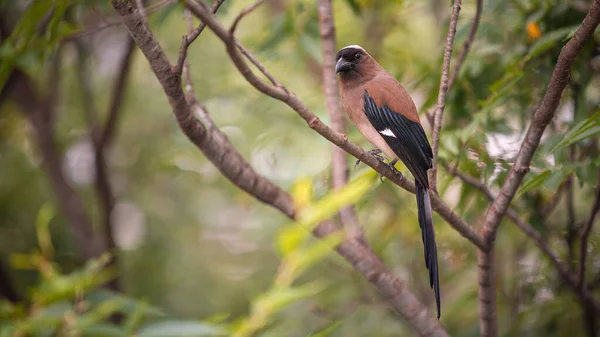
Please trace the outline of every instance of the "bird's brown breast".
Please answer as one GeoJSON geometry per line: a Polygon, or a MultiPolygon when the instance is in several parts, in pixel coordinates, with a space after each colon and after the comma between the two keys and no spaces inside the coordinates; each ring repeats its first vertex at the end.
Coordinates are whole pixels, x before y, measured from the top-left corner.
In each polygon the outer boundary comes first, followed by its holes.
{"type": "Polygon", "coordinates": [[[394,159],[398,157],[391,149],[383,138],[370,122],[364,112],[364,96],[367,91],[379,107],[387,106],[393,111],[401,114],[412,121],[419,122],[419,118],[414,104],[410,96],[397,80],[385,72],[381,75],[376,76],[370,80],[358,85],[352,85],[352,83],[340,82],[341,95],[343,107],[349,117],[357,126],[360,132],[374,145],[380,149],[389,157],[394,159]]]}

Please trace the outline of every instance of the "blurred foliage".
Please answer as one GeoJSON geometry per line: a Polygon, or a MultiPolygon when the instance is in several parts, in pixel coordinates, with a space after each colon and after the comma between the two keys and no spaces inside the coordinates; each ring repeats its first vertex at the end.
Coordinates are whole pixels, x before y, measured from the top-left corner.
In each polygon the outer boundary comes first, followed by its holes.
{"type": "MultiPolygon", "coordinates": [[[[142,54],[136,51],[114,143],[108,153],[109,171],[117,202],[113,217],[118,266],[106,266],[108,255],[92,262],[79,259],[35,143],[34,131],[16,104],[2,96],[0,119],[0,272],[19,299],[0,303],[0,335],[171,336],[411,336],[411,328],[394,314],[368,283],[331,250],[342,237],[336,234],[324,240],[313,239],[308,231],[345,204],[354,203],[372,249],[403,279],[425,304],[434,307],[422,258],[422,245],[413,195],[387,182],[381,183],[370,169],[351,170],[352,182],[346,189],[330,192],[330,144],[311,130],[289,108],[251,88],[228,60],[223,44],[207,29],[189,49],[193,87],[215,122],[258,172],[292,193],[300,215],[295,225],[276,211],[254,200],[225,180],[178,129],[165,96],[142,54]],[[123,293],[109,291],[99,286],[116,277],[123,293]]],[[[570,0],[485,0],[480,26],[473,47],[448,95],[440,151],[439,187],[442,198],[475,227],[479,225],[489,203],[478,190],[446,174],[444,167],[455,167],[496,191],[502,185],[531,117],[544,93],[561,49],[586,14],[570,0]]],[[[94,161],[86,117],[86,106],[101,112],[108,108],[126,33],[107,0],[0,0],[2,23],[12,28],[0,46],[0,87],[5,86],[14,68],[28,75],[41,94],[49,91],[48,76],[52,55],[62,54],[59,88],[55,136],[63,161],[65,174],[85,204],[89,215],[99,227],[101,210],[94,194],[94,161]],[[79,57],[89,64],[83,76],[91,83],[93,102],[85,102],[79,57]],[[86,46],[82,54],[76,43],[86,46]]],[[[576,60],[557,115],[546,132],[513,206],[533,226],[566,264],[577,270],[579,259],[569,260],[568,227],[577,231],[588,218],[600,165],[598,138],[600,130],[600,36],[597,31],[576,60]],[[565,196],[568,178],[574,180],[572,213],[565,196]],[[555,195],[564,195],[555,208],[549,208],[555,195]]],[[[431,131],[424,114],[435,107],[451,1],[419,1],[347,0],[334,2],[338,47],[359,43],[406,86],[418,106],[426,132],[431,131]]],[[[497,237],[498,318],[502,336],[580,336],[586,333],[580,304],[539,249],[510,222],[504,221],[497,237]]],[[[237,36],[267,68],[323,120],[327,120],[320,80],[320,42],[316,1],[272,0],[242,20],[237,36]]],[[[479,336],[475,248],[435,215],[442,293],[442,323],[453,336],[479,336]]],[[[149,24],[173,63],[186,26],[181,5],[148,0],[149,24]]],[[[587,280],[600,279],[600,234],[596,224],[589,238],[587,280]]],[[[454,50],[455,60],[470,29],[475,2],[466,1],[460,14],[454,50]]],[[[216,16],[227,25],[251,0],[227,0],[216,16]]],[[[371,148],[353,127],[347,135],[366,148],[371,148]]],[[[579,252],[578,239],[570,249],[579,252]]],[[[594,296],[600,296],[597,281],[594,296]]]]}

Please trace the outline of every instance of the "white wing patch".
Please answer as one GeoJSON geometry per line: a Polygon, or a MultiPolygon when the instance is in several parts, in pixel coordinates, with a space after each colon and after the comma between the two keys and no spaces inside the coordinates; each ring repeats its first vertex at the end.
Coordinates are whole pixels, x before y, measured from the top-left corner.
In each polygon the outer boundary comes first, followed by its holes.
{"type": "Polygon", "coordinates": [[[381,131],[378,132],[381,133],[383,135],[395,138],[397,138],[396,136],[390,128],[387,128],[381,131]]]}

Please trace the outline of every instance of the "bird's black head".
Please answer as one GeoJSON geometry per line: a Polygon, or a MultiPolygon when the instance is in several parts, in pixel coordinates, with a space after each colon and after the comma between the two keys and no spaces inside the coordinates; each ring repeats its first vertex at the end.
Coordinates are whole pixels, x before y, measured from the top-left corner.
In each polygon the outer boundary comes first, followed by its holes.
{"type": "Polygon", "coordinates": [[[369,57],[369,56],[363,48],[357,45],[352,45],[343,48],[339,50],[336,56],[336,61],[335,72],[337,73],[360,72],[361,65],[365,63],[369,57]]]}

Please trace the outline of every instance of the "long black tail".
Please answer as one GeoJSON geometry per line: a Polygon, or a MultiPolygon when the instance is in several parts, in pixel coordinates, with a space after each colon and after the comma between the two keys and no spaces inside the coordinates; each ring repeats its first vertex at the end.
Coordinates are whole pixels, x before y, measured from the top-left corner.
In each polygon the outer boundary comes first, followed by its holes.
{"type": "Polygon", "coordinates": [[[418,208],[418,221],[421,228],[423,242],[424,244],[425,262],[426,266],[429,271],[430,285],[434,290],[437,307],[437,317],[440,318],[440,295],[438,270],[437,251],[433,224],[432,211],[428,188],[428,187],[416,182],[416,196],[418,208]]]}

